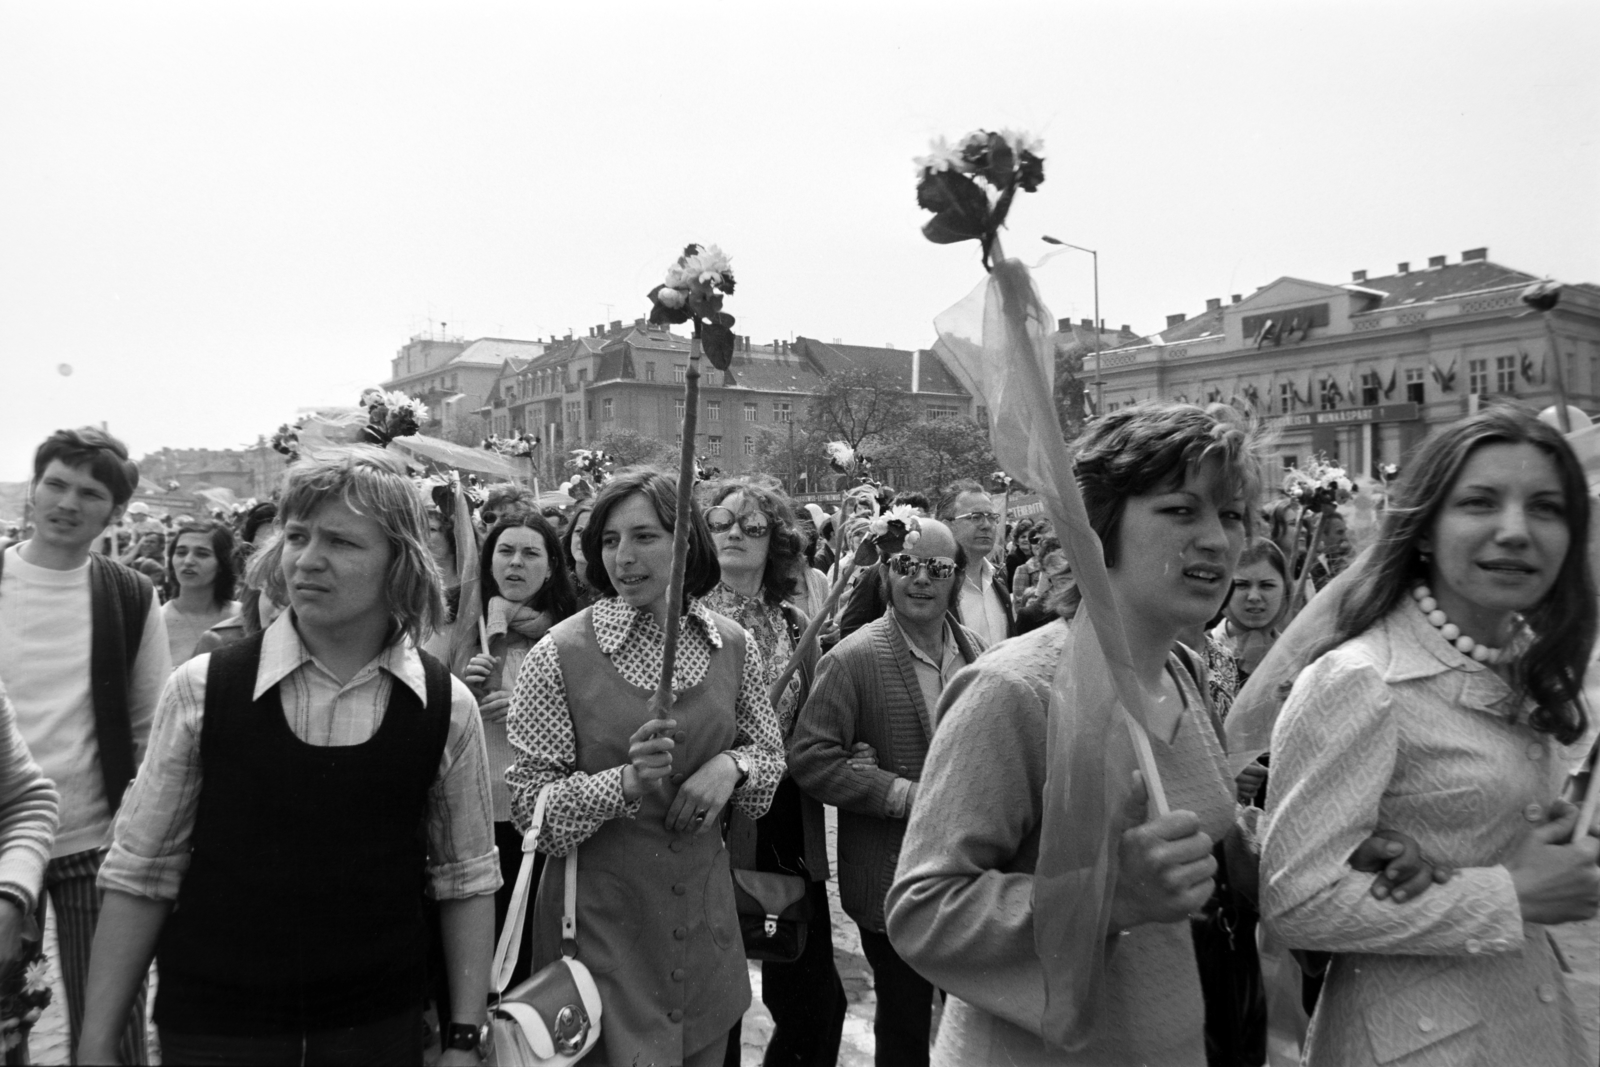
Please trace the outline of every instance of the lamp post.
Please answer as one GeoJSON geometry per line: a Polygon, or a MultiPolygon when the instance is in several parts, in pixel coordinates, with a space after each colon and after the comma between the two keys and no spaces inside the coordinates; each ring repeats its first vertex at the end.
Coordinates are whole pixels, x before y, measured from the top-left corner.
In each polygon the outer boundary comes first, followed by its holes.
{"type": "Polygon", "coordinates": [[[1096,250],[1083,247],[1049,236],[1043,236],[1042,240],[1047,243],[1086,252],[1093,257],[1095,360],[1095,413],[1097,417],[1103,413],[1103,391],[1104,383],[1102,375],[1101,352],[1101,319],[1099,314],[1098,273],[1098,254],[1096,250]]]}

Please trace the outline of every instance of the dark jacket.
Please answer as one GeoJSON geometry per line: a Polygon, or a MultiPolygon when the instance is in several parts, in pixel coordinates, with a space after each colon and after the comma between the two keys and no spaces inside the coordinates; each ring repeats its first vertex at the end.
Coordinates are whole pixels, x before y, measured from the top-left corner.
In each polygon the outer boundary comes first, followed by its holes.
{"type": "MultiPolygon", "coordinates": [[[[894,874],[907,821],[890,816],[889,798],[896,777],[919,781],[931,738],[928,726],[932,710],[925,706],[909,649],[894,619],[885,616],[865,626],[821,659],[812,692],[798,717],[788,748],[790,773],[804,792],[838,808],[838,881],[843,908],[860,926],[879,933],[884,930],[884,901],[894,874]],[[876,749],[878,769],[860,772],[849,767],[851,748],[860,741],[876,749]]],[[[962,630],[962,654],[970,663],[977,636],[962,630]]]]}

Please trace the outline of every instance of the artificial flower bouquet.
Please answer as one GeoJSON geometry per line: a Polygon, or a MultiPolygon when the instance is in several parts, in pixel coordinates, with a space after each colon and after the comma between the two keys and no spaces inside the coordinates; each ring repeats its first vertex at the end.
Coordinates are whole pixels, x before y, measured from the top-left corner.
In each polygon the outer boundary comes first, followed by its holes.
{"type": "Polygon", "coordinates": [[[723,295],[734,293],[735,279],[729,257],[716,245],[689,244],[676,262],[668,268],[664,282],[651,289],[648,296],[652,304],[649,322],[656,325],[690,323],[705,355],[718,370],[728,371],[734,351],[733,316],[722,311],[723,295]]]}

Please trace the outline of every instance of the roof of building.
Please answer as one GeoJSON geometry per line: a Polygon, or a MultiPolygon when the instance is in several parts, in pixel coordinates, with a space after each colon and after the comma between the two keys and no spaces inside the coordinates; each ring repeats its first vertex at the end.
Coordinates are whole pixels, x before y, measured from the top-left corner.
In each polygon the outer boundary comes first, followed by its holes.
{"type": "MultiPolygon", "coordinates": [[[[825,377],[858,369],[880,369],[890,372],[900,388],[910,391],[912,384],[913,351],[905,350],[824,342],[818,339],[798,336],[793,348],[813,361],[825,377]]],[[[965,395],[966,391],[933,350],[921,350],[918,392],[926,392],[965,395]]]]}
{"type": "Polygon", "coordinates": [[[541,342],[496,338],[481,338],[471,342],[445,366],[458,366],[469,365],[500,368],[508,358],[531,359],[543,351],[545,345],[541,342]]]}
{"type": "Polygon", "coordinates": [[[1368,278],[1359,284],[1367,289],[1378,290],[1389,295],[1374,308],[1388,308],[1430,301],[1452,296],[1514,286],[1526,286],[1538,280],[1535,276],[1496,264],[1484,259],[1410,271],[1378,278],[1368,278]]]}

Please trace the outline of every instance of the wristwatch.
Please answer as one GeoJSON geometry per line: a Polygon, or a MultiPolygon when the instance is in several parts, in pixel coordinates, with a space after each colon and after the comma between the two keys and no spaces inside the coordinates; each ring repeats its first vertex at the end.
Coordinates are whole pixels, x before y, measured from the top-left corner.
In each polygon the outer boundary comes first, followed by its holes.
{"type": "Polygon", "coordinates": [[[735,788],[743,784],[748,779],[750,768],[747,758],[738,753],[730,750],[723,753],[729,756],[735,766],[739,776],[735,784],[735,788]]]}
{"type": "Polygon", "coordinates": [[[446,1029],[442,1047],[446,1049],[470,1051],[476,1052],[481,1060],[488,1056],[490,1043],[491,1030],[488,1024],[476,1024],[451,1022],[446,1029]]]}

